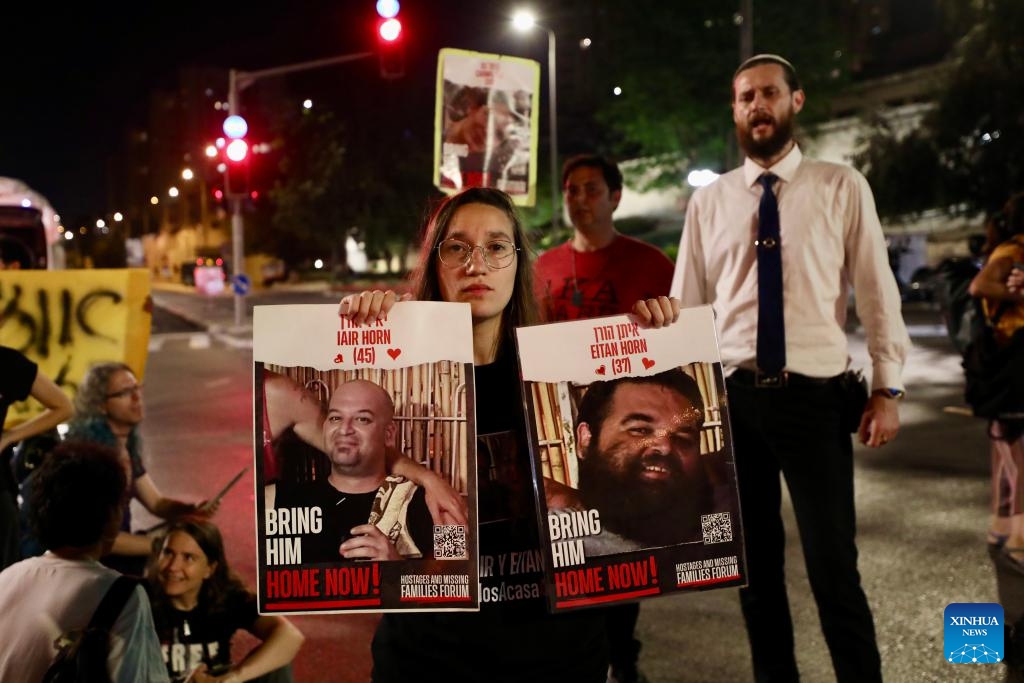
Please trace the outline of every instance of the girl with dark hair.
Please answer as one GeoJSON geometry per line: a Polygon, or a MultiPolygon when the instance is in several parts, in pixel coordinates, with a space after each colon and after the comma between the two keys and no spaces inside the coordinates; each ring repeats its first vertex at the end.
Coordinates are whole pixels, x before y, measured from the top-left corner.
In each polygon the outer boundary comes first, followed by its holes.
{"type": "MultiPolygon", "coordinates": [[[[1009,199],[1002,212],[989,222],[985,264],[969,286],[970,295],[981,299],[986,317],[993,326],[996,340],[1002,345],[1008,345],[1013,337],[1024,333],[1024,288],[1020,287],[1024,264],[1024,193],[1018,193],[1009,199]]],[[[1009,567],[1024,575],[1024,413],[1003,416],[990,422],[989,430],[992,470],[993,511],[988,541],[1009,567]]]]}
{"type": "MultiPolygon", "coordinates": [[[[506,511],[480,521],[479,550],[482,564],[493,569],[481,571],[481,610],[477,613],[385,614],[373,640],[374,682],[380,683],[441,678],[447,681],[565,681],[603,683],[608,675],[604,614],[588,610],[552,615],[546,611],[539,562],[523,562],[512,574],[508,557],[539,557],[539,538],[531,501],[514,500],[500,506],[481,499],[480,509],[506,511]]],[[[480,495],[530,496],[529,458],[514,341],[514,328],[538,322],[532,287],[529,242],[510,196],[490,188],[471,188],[442,200],[429,219],[412,292],[401,299],[466,303],[471,307],[473,337],[477,432],[491,450],[513,453],[514,466],[501,468],[501,485],[480,491],[480,495]]],[[[344,298],[338,312],[356,324],[383,317],[399,298],[393,291],[369,291],[344,298]]],[[[678,302],[663,297],[637,303],[633,311],[642,322],[661,326],[678,316],[678,302]]],[[[478,481],[488,482],[489,472],[480,471],[478,481]]]]}
{"type": "Polygon", "coordinates": [[[305,637],[287,620],[279,616],[259,615],[255,597],[228,566],[221,534],[216,526],[203,517],[185,517],[170,524],[167,534],[150,559],[146,574],[156,628],[171,681],[207,682],[236,682],[258,680],[267,683],[283,683],[292,681],[290,666],[305,637]],[[230,643],[233,636],[240,628],[248,631],[263,641],[238,663],[232,664],[230,643]]]}

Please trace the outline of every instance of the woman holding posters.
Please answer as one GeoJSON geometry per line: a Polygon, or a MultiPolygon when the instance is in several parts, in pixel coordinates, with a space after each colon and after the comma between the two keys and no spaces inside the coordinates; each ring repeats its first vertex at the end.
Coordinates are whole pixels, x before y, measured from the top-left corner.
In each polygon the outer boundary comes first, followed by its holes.
{"type": "MultiPolygon", "coordinates": [[[[513,203],[506,193],[487,188],[471,188],[442,201],[430,218],[411,297],[420,300],[469,303],[472,314],[478,439],[485,445],[478,449],[479,498],[481,502],[480,539],[481,611],[476,613],[385,614],[373,641],[374,681],[380,683],[438,677],[451,681],[506,680],[604,682],[607,676],[607,657],[603,615],[589,610],[551,616],[544,605],[536,514],[532,505],[528,445],[513,334],[516,327],[535,323],[537,318],[532,292],[529,245],[513,203]],[[485,453],[500,457],[501,463],[488,462],[485,453]],[[493,497],[501,497],[503,504],[493,505],[493,497]]],[[[394,292],[369,291],[343,298],[339,313],[357,324],[383,317],[399,299],[394,292]]],[[[634,310],[641,320],[660,326],[675,319],[677,303],[664,298],[638,303],[634,310]]]]}
{"type": "Polygon", "coordinates": [[[206,519],[186,517],[172,523],[163,541],[150,560],[146,576],[153,609],[153,616],[171,681],[258,681],[281,683],[293,680],[289,666],[305,639],[298,629],[283,617],[258,614],[255,597],[228,567],[222,537],[218,528],[206,519]],[[237,664],[232,663],[230,643],[235,632],[242,629],[250,632],[262,641],[237,664]]]}

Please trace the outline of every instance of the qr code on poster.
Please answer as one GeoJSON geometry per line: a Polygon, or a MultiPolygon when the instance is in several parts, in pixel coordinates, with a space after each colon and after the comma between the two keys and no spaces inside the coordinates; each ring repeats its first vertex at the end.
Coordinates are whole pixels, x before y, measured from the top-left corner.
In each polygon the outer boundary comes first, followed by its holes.
{"type": "Polygon", "coordinates": [[[706,515],[702,515],[701,519],[704,544],[710,544],[728,542],[733,540],[732,532],[731,517],[729,512],[722,512],[706,515]]]}
{"type": "Polygon", "coordinates": [[[434,525],[433,530],[433,536],[434,558],[442,560],[459,560],[468,558],[466,538],[466,525],[434,525]]]}

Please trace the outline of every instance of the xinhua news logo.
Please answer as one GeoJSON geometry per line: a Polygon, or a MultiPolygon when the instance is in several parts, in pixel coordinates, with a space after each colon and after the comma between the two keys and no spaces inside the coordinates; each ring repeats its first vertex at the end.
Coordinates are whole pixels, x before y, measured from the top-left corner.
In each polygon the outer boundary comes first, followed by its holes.
{"type": "Polygon", "coordinates": [[[1001,605],[994,603],[951,603],[944,610],[944,654],[947,662],[957,664],[976,664],[999,663],[1004,659],[1004,612],[1001,605]]]}

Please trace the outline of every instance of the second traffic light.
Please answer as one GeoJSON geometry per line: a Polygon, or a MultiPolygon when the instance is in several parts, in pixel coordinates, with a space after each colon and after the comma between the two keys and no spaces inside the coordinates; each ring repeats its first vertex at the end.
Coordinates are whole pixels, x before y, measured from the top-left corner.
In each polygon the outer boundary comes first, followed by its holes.
{"type": "Polygon", "coordinates": [[[379,18],[377,23],[378,45],[381,78],[394,79],[404,76],[404,42],[402,38],[402,23],[398,17],[399,7],[397,0],[378,0],[376,5],[379,18]]]}
{"type": "Polygon", "coordinates": [[[223,130],[230,140],[224,150],[226,168],[225,173],[225,191],[229,197],[243,195],[248,193],[249,179],[249,146],[244,137],[248,131],[248,126],[243,116],[233,115],[224,120],[223,130]]]}

